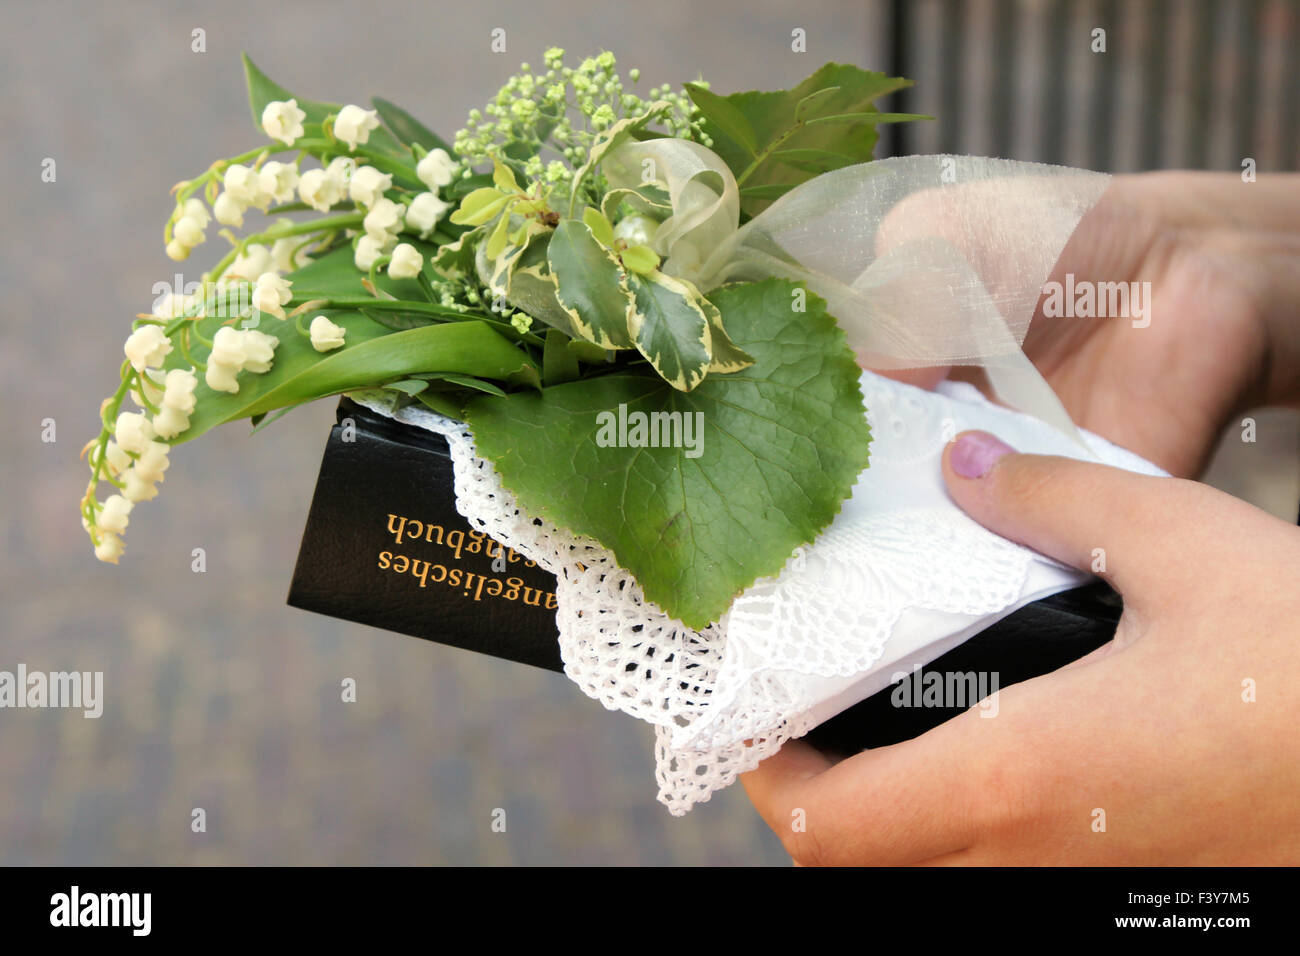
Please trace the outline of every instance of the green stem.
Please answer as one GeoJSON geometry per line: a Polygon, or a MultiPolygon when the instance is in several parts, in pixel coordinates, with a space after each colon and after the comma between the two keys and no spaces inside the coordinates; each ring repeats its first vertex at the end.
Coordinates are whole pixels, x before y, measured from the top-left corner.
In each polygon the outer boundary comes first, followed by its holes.
{"type": "Polygon", "coordinates": [[[418,280],[422,289],[428,297],[431,302],[438,302],[439,298],[436,294],[428,277],[422,269],[417,276],[418,280]]]}
{"type": "Polygon", "coordinates": [[[804,121],[797,121],[795,125],[769,144],[755,156],[753,160],[736,178],[736,183],[738,188],[756,171],[759,166],[769,158],[773,152],[805,125],[804,121]]]}

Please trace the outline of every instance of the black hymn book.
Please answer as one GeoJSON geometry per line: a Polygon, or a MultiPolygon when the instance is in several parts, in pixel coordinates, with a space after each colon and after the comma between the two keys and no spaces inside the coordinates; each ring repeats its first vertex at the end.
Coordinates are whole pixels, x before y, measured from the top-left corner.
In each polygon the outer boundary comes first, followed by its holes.
{"type": "MultiPolygon", "coordinates": [[[[471,527],[455,508],[453,469],[448,447],[442,436],[380,416],[346,399],[342,399],[325,450],[288,597],[291,606],[555,671],[562,670],[555,621],[555,577],[471,527]]],[[[1050,672],[1102,645],[1113,636],[1122,609],[1118,596],[1102,583],[1095,583],[1037,600],[1000,620],[907,678],[919,682],[930,675],[996,674],[995,689],[1050,672]]],[[[817,727],[805,738],[826,749],[844,753],[909,740],[961,712],[963,707],[895,706],[892,684],[817,727]]]]}

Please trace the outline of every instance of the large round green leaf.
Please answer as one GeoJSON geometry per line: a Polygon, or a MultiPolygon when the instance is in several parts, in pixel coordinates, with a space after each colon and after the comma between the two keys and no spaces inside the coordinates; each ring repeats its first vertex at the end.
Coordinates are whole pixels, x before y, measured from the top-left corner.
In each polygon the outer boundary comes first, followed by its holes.
{"type": "Polygon", "coordinates": [[[758,577],[778,573],[796,547],[809,542],[832,520],[867,462],[870,437],[858,384],[859,370],[840,330],[819,299],[808,293],[805,312],[794,310],[804,299],[791,282],[775,279],[723,288],[711,296],[735,342],[754,359],[754,365],[733,374],[711,374],[691,392],[677,391],[649,370],[597,377],[530,392],[474,399],[464,409],[480,453],[495,463],[504,483],[529,512],[603,543],[635,577],[648,599],[690,627],[701,628],[720,618],[734,598],[758,577]],[[677,415],[679,447],[634,447],[633,413],[677,415]],[[703,428],[686,432],[687,416],[703,428]]]}

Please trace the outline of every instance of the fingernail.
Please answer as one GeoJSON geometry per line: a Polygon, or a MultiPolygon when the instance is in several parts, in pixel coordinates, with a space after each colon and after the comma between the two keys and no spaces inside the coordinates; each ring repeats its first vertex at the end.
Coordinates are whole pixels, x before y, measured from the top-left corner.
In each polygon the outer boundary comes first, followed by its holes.
{"type": "Polygon", "coordinates": [[[1014,453],[1015,449],[991,434],[984,432],[975,431],[963,433],[956,440],[948,458],[954,473],[966,478],[981,478],[987,475],[997,461],[1008,453],[1014,453]]]}

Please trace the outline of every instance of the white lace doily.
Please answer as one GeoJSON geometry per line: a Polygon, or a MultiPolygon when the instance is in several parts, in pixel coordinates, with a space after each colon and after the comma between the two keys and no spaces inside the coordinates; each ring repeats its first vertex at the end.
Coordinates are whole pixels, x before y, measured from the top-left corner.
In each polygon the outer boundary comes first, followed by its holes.
{"type": "MultiPolygon", "coordinates": [[[[566,673],[587,695],[655,726],[658,797],[674,815],[682,815],[797,736],[889,684],[897,673],[928,662],[1024,604],[1080,583],[1084,576],[984,529],[950,503],[939,470],[943,446],[959,431],[976,427],[994,432],[1019,450],[1086,458],[1085,450],[1039,420],[990,404],[973,386],[947,382],[931,393],[864,371],[861,382],[872,430],[871,460],[837,518],[812,545],[796,551],[779,577],[761,579],[737,599],[722,620],[700,632],[686,628],[643,599],[639,586],[603,546],[527,515],[504,487],[491,463],[476,456],[473,437],[463,424],[412,406],[394,413],[366,396],[353,396],[372,410],[446,436],[453,456],[457,509],[470,523],[557,576],[559,644],[566,673]]],[[[1097,460],[1143,473],[1164,474],[1158,468],[1098,437],[1083,433],[1097,460]]]]}

